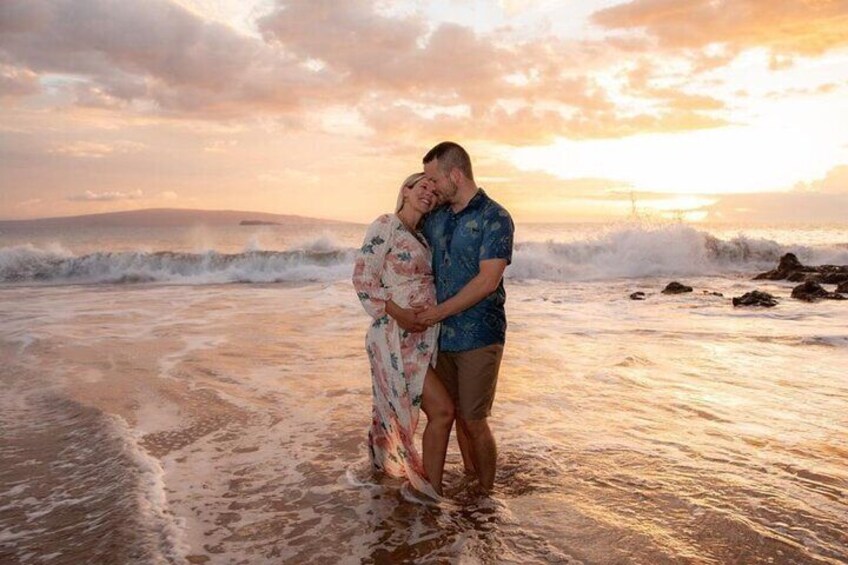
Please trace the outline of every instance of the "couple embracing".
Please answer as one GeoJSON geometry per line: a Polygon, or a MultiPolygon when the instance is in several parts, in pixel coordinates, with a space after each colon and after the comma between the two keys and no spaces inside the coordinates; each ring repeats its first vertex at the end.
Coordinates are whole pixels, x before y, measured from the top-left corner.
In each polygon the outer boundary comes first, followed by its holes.
{"type": "Polygon", "coordinates": [[[365,340],[371,368],[373,398],[372,421],[367,439],[372,470],[407,479],[415,489],[437,500],[442,496],[442,476],[450,432],[455,420],[457,437],[466,473],[477,479],[484,492],[493,489],[497,454],[495,441],[488,424],[505,340],[505,293],[502,280],[504,270],[511,260],[514,228],[510,214],[475,184],[469,154],[457,143],[443,141],[423,156],[424,172],[411,175],[401,185],[395,213],[381,216],[370,227],[356,260],[353,281],[360,301],[373,319],[365,340]],[[420,408],[428,415],[420,455],[414,441],[420,408]]]}

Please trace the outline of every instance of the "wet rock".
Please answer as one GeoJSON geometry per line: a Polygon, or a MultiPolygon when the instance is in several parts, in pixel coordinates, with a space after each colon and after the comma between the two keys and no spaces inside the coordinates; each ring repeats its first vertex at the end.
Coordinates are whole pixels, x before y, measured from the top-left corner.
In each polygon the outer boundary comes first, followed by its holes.
{"type": "Polygon", "coordinates": [[[790,282],[804,282],[808,280],[814,280],[813,278],[815,275],[805,271],[796,271],[788,274],[785,279],[790,282]]]}
{"type": "Polygon", "coordinates": [[[720,297],[724,297],[723,293],[715,291],[711,291],[705,290],[704,289],[703,294],[713,296],[720,297]]]}
{"type": "Polygon", "coordinates": [[[807,281],[797,286],[792,291],[791,296],[796,299],[811,302],[821,299],[830,299],[843,300],[847,298],[835,292],[829,292],[819,284],[813,281],[807,281]]]}
{"type": "Polygon", "coordinates": [[[777,268],[767,272],[756,275],[753,280],[782,280],[787,279],[795,273],[801,272],[805,272],[809,269],[798,260],[796,255],[792,253],[786,253],[781,257],[777,268]]]}
{"type": "Polygon", "coordinates": [[[682,284],[676,281],[672,281],[674,282],[669,283],[662,292],[664,294],[678,294],[692,292],[693,288],[682,284]]]}
{"type": "Polygon", "coordinates": [[[844,271],[842,271],[843,268],[826,265],[819,268],[823,270],[816,276],[816,281],[820,284],[835,284],[840,285],[848,282],[848,268],[844,271]]]}
{"type": "Polygon", "coordinates": [[[629,295],[630,299],[633,300],[645,300],[646,298],[646,294],[640,290],[629,295]]]}
{"type": "Polygon", "coordinates": [[[848,294],[848,281],[842,283],[837,287],[836,292],[848,294]]]}
{"type": "Polygon", "coordinates": [[[776,298],[769,293],[755,290],[744,294],[740,297],[733,297],[732,302],[734,307],[741,306],[750,306],[773,307],[778,304],[776,298]]]}
{"type": "Polygon", "coordinates": [[[840,284],[848,280],[848,266],[823,265],[819,266],[804,266],[793,253],[788,253],[782,256],[776,269],[756,275],[753,280],[787,280],[791,282],[805,282],[809,281],[821,284],[840,284]]]}

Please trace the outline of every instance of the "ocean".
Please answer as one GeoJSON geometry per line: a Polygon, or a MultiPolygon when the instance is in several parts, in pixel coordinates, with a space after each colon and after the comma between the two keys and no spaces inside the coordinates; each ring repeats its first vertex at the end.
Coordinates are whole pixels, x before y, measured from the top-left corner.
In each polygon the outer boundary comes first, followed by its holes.
{"type": "Polygon", "coordinates": [[[647,563],[848,563],[848,301],[803,302],[789,298],[794,282],[752,280],[754,274],[774,268],[782,254],[793,251],[803,263],[848,265],[848,226],[789,229],[654,223],[517,225],[514,260],[506,272],[508,335],[491,424],[500,449],[495,493],[479,499],[464,489],[459,453],[452,441],[446,471],[447,505],[421,505],[408,500],[399,481],[375,481],[368,475],[365,443],[370,417],[370,375],[363,341],[369,321],[350,284],[353,260],[366,226],[319,222],[269,226],[42,228],[27,226],[2,228],[0,239],[0,563],[647,563]],[[771,292],[780,302],[772,309],[733,308],[730,298],[755,289],[771,292]],[[673,279],[693,287],[691,294],[665,295],[659,291],[673,279]],[[634,291],[646,292],[646,301],[630,300],[634,291]]]}

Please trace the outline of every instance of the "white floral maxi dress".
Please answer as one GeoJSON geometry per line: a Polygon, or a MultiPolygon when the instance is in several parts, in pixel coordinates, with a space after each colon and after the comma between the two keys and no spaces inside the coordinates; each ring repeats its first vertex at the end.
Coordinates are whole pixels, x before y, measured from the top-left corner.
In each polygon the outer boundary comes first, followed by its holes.
{"type": "Polygon", "coordinates": [[[357,256],[353,276],[353,285],[362,304],[373,320],[366,336],[366,348],[371,366],[373,399],[372,420],[368,438],[369,451],[372,467],[394,477],[406,477],[415,489],[435,498],[435,492],[427,480],[420,455],[414,444],[414,435],[418,422],[424,381],[428,365],[435,363],[438,332],[438,325],[417,334],[406,332],[385,312],[386,302],[390,299],[403,308],[436,305],[436,300],[431,263],[431,253],[425,242],[407,229],[393,213],[379,217],[369,228],[364,243],[357,256]]]}

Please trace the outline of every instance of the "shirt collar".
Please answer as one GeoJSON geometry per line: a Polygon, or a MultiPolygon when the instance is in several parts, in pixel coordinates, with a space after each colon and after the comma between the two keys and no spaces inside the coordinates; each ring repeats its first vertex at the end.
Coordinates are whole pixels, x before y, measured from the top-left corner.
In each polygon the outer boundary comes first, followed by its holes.
{"type": "Polygon", "coordinates": [[[462,214],[466,212],[480,207],[484,203],[487,198],[486,194],[482,187],[478,187],[477,191],[473,197],[463,209],[458,212],[454,213],[449,204],[447,206],[448,211],[453,215],[457,215],[462,214]]]}

